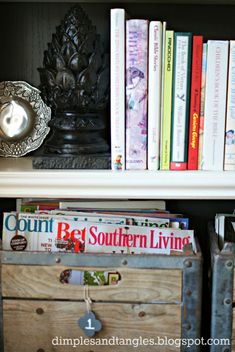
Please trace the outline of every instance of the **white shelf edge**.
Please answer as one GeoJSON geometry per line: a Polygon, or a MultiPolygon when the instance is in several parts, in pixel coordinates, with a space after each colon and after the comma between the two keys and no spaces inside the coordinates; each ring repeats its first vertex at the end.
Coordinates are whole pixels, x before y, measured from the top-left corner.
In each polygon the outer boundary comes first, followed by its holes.
{"type": "Polygon", "coordinates": [[[114,172],[110,170],[99,171],[97,170],[28,170],[24,171],[0,171],[0,197],[19,197],[74,198],[93,198],[116,199],[120,198],[147,199],[235,199],[235,172],[215,172],[197,171],[193,172],[189,171],[182,172],[178,171],[174,172],[160,171],[156,172],[146,171],[136,171],[114,172]]]}

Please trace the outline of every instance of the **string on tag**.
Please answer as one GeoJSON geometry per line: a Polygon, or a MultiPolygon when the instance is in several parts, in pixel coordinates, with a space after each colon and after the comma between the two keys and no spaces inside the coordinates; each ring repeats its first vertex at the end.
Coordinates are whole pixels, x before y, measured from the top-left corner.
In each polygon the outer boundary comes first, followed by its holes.
{"type": "Polygon", "coordinates": [[[86,285],[84,287],[84,298],[86,305],[88,314],[91,310],[91,307],[92,301],[90,297],[89,298],[89,293],[88,289],[89,287],[90,286],[86,285]]]}
{"type": "Polygon", "coordinates": [[[96,332],[99,332],[102,328],[102,324],[100,320],[96,318],[95,313],[91,311],[91,307],[92,301],[89,295],[88,289],[88,285],[84,285],[84,302],[85,300],[87,310],[86,314],[79,319],[78,322],[79,327],[83,330],[86,335],[86,336],[90,337],[94,336],[96,332]]]}

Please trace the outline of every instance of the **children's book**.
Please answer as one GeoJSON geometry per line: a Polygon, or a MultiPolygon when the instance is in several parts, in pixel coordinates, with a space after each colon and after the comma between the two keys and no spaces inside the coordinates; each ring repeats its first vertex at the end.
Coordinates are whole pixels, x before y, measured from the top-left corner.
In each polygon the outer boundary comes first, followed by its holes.
{"type": "Polygon", "coordinates": [[[147,167],[147,103],[148,83],[147,79],[148,73],[148,20],[132,19],[126,21],[126,169],[130,170],[135,169],[145,170],[147,167]]]}
{"type": "Polygon", "coordinates": [[[149,27],[149,59],[148,82],[148,169],[155,171],[159,169],[160,145],[161,107],[161,88],[162,58],[162,23],[159,21],[151,21],[149,27]]]}
{"type": "Polygon", "coordinates": [[[187,170],[188,141],[188,132],[189,112],[190,90],[191,62],[191,54],[192,34],[190,33],[176,32],[174,36],[174,58],[173,79],[172,102],[172,112],[171,135],[171,157],[170,170],[187,170]]]}
{"type": "Polygon", "coordinates": [[[164,72],[163,95],[162,127],[161,136],[161,167],[159,167],[163,170],[170,170],[170,154],[171,132],[171,123],[172,101],[172,85],[173,63],[173,59],[174,37],[174,31],[170,30],[166,30],[165,35],[165,41],[164,64],[164,72]]]}
{"type": "Polygon", "coordinates": [[[201,36],[193,36],[192,61],[191,86],[190,102],[189,125],[189,133],[188,156],[188,170],[198,170],[198,156],[199,134],[200,112],[201,88],[202,64],[202,59],[203,37],[201,36]]]}
{"type": "Polygon", "coordinates": [[[203,148],[203,164],[202,166],[203,170],[207,170],[222,171],[224,164],[224,150],[225,128],[226,101],[227,87],[228,57],[228,41],[210,40],[208,41],[207,62],[206,80],[205,103],[205,118],[204,125],[203,148]]]}

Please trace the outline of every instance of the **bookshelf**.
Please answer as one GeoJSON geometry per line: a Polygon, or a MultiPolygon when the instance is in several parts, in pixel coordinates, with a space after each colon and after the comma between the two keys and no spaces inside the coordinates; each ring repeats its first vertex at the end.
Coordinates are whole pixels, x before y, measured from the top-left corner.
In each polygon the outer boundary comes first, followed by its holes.
{"type": "MultiPolygon", "coordinates": [[[[207,220],[212,218],[216,212],[232,212],[235,207],[235,172],[170,172],[128,171],[119,173],[108,170],[101,171],[77,170],[33,170],[31,157],[24,157],[19,159],[8,159],[0,158],[0,192],[1,216],[3,211],[7,209],[14,209],[14,199],[19,197],[74,198],[95,198],[118,199],[122,198],[151,199],[166,199],[168,210],[186,213],[192,220],[192,227],[196,228],[202,249],[205,254],[208,246],[206,231],[207,220]]],[[[64,15],[74,2],[73,0],[13,0],[2,0],[0,4],[0,29],[1,37],[0,80],[24,80],[35,86],[39,85],[39,76],[36,68],[42,67],[43,53],[54,32],[64,15]]],[[[205,40],[209,39],[235,39],[235,26],[233,25],[235,16],[235,0],[147,0],[127,0],[120,4],[113,0],[87,0],[81,3],[95,24],[103,39],[107,50],[109,49],[109,12],[111,7],[125,7],[128,13],[133,17],[166,20],[169,27],[178,31],[191,31],[196,34],[202,34],[205,40]]],[[[204,335],[208,335],[209,299],[207,293],[204,298],[204,324],[202,328],[204,335]]],[[[209,265],[206,257],[204,265],[205,271],[209,265]]],[[[203,283],[207,285],[207,276],[203,283]]]]}
{"type": "MultiPolygon", "coordinates": [[[[33,170],[30,157],[25,157],[18,159],[0,159],[0,197],[43,197],[126,198],[194,199],[202,200],[211,199],[231,200],[235,199],[235,179],[233,172],[162,172],[138,172],[131,171],[120,173],[115,173],[107,170],[103,171],[57,170],[33,170]]],[[[56,27],[72,4],[72,1],[24,1],[18,0],[13,2],[8,0],[0,2],[0,18],[1,46],[0,71],[0,80],[24,80],[35,86],[39,85],[39,75],[36,68],[42,67],[43,53],[56,27]],[[13,24],[9,26],[9,21],[13,24]]],[[[167,20],[168,27],[177,30],[191,31],[196,34],[203,34],[205,39],[235,39],[235,28],[232,24],[235,16],[235,0],[152,0],[148,1],[148,7],[142,0],[129,0],[119,4],[111,0],[89,0],[81,3],[97,27],[102,36],[105,45],[109,50],[109,12],[112,7],[125,7],[131,16],[152,19],[167,20]]]]}
{"type": "MultiPolygon", "coordinates": [[[[0,197],[44,197],[125,198],[195,199],[202,200],[211,199],[231,200],[235,199],[235,178],[232,172],[156,172],[134,172],[114,173],[110,171],[49,170],[33,170],[30,157],[24,157],[19,159],[0,159],[0,197]]],[[[19,1],[12,2],[7,0],[0,3],[0,20],[1,46],[0,71],[0,80],[24,80],[38,87],[39,82],[38,67],[42,66],[43,52],[53,33],[66,12],[73,3],[69,1],[19,1]]],[[[129,0],[119,4],[111,0],[102,1],[98,0],[88,1],[82,4],[101,34],[107,49],[109,48],[109,14],[110,8],[119,6],[125,7],[132,17],[139,16],[143,18],[167,20],[168,26],[177,30],[191,31],[196,34],[203,34],[205,39],[224,39],[235,38],[235,28],[232,24],[235,16],[235,0],[154,0],[148,1],[148,6],[142,0],[129,0]]]]}

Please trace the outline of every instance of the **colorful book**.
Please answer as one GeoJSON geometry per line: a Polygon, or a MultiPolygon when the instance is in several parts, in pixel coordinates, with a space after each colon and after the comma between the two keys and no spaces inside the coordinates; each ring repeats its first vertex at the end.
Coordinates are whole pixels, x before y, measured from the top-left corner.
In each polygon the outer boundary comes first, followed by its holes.
{"type": "Polygon", "coordinates": [[[142,170],[147,168],[147,90],[148,84],[147,80],[148,70],[148,20],[133,19],[126,21],[126,169],[140,169],[142,170]]]}
{"type": "Polygon", "coordinates": [[[125,9],[111,9],[111,33],[110,37],[111,53],[111,60],[110,64],[111,68],[111,140],[111,162],[113,170],[125,170],[125,9]]]}
{"type": "Polygon", "coordinates": [[[199,129],[199,136],[198,155],[198,169],[200,170],[202,169],[203,159],[202,155],[203,147],[203,143],[204,125],[204,121],[205,101],[205,89],[206,77],[207,57],[207,43],[203,44],[202,60],[202,64],[201,83],[200,102],[200,110],[199,129]]]}
{"type": "Polygon", "coordinates": [[[229,59],[228,78],[227,101],[226,123],[225,144],[225,151],[224,170],[235,170],[235,41],[231,39],[230,44],[229,59]]]}
{"type": "Polygon", "coordinates": [[[199,133],[200,111],[201,88],[202,62],[203,36],[193,36],[192,61],[191,87],[190,107],[189,128],[189,135],[188,158],[188,170],[198,170],[198,155],[199,133]]]}
{"type": "Polygon", "coordinates": [[[171,106],[172,96],[172,84],[173,62],[173,58],[174,36],[174,32],[166,29],[165,40],[164,67],[164,73],[163,96],[163,113],[162,122],[161,145],[161,170],[170,170],[170,152],[171,130],[171,112],[172,104],[171,106]]]}
{"type": "Polygon", "coordinates": [[[203,170],[209,170],[222,171],[224,163],[224,147],[225,125],[226,102],[227,84],[228,54],[228,41],[210,40],[208,41],[207,64],[206,82],[205,101],[205,118],[204,125],[203,148],[203,164],[202,166],[203,170]]]}
{"type": "Polygon", "coordinates": [[[174,34],[174,59],[173,78],[172,101],[172,115],[171,138],[171,157],[170,170],[187,170],[188,138],[188,131],[189,109],[191,64],[191,56],[192,34],[186,33],[178,32],[174,34]]]}
{"type": "Polygon", "coordinates": [[[161,97],[161,74],[162,52],[162,23],[158,21],[151,21],[149,27],[149,56],[148,91],[148,169],[154,171],[158,170],[159,166],[160,146],[160,131],[161,97]]]}

